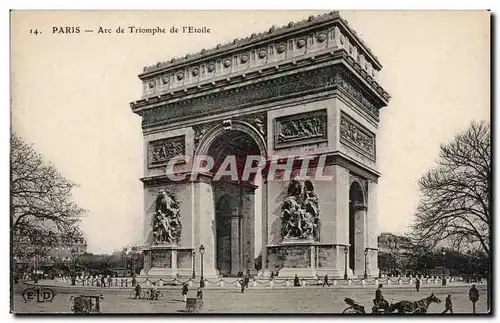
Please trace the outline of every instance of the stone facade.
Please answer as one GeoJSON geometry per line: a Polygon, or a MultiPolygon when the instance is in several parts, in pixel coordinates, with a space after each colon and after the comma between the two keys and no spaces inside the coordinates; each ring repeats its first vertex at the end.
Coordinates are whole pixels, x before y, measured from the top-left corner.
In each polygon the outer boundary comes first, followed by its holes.
{"type": "Polygon", "coordinates": [[[144,163],[145,219],[144,237],[147,243],[145,275],[182,275],[201,274],[201,257],[194,254],[200,245],[204,245],[203,276],[234,275],[241,271],[255,271],[254,260],[256,252],[262,254],[263,276],[278,271],[280,276],[350,275],[377,275],[376,192],[378,178],[376,146],[380,108],[387,106],[390,96],[375,80],[382,66],[357,35],[337,13],[333,12],[279,28],[273,27],[269,31],[192,55],[147,67],[139,77],[143,83],[143,98],[131,103],[132,111],[142,116],[145,157],[144,163]],[[260,186],[252,180],[230,179],[227,175],[217,180],[212,171],[205,171],[194,177],[192,164],[188,161],[174,163],[173,173],[184,176],[181,181],[173,181],[165,172],[165,166],[176,155],[196,156],[209,155],[219,164],[225,156],[234,155],[239,162],[248,155],[261,155],[265,163],[260,186]],[[319,220],[304,208],[295,215],[304,230],[310,225],[303,225],[304,215],[315,224],[311,234],[284,240],[283,229],[289,219],[283,217],[283,205],[293,178],[312,186],[319,220]],[[172,192],[178,199],[182,234],[175,246],[153,246],[151,219],[155,211],[154,200],[161,190],[172,192]],[[260,208],[261,229],[256,232],[256,207],[260,208]],[[255,239],[261,239],[262,250],[255,250],[255,239]],[[255,199],[255,189],[260,189],[260,202],[255,199]],[[302,171],[303,159],[308,159],[309,166],[302,171]]]}

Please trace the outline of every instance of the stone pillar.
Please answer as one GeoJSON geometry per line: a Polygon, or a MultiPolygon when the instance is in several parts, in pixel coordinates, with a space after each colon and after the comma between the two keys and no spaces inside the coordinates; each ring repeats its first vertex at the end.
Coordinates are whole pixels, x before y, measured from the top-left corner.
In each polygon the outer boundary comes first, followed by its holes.
{"type": "Polygon", "coordinates": [[[354,246],[355,268],[355,276],[363,276],[364,274],[365,265],[364,261],[365,259],[364,252],[366,248],[366,238],[365,240],[366,232],[366,215],[367,207],[364,205],[354,205],[354,214],[355,218],[354,222],[355,230],[354,246]]]}
{"type": "Polygon", "coordinates": [[[262,203],[261,208],[262,224],[261,222],[262,231],[261,229],[262,245],[262,272],[265,277],[270,276],[270,272],[267,267],[268,263],[267,253],[268,237],[269,233],[268,232],[268,205],[267,198],[268,194],[267,191],[268,187],[267,182],[267,177],[262,173],[262,182],[261,199],[262,203]]]}
{"type": "Polygon", "coordinates": [[[147,273],[151,268],[151,250],[144,250],[144,266],[142,270],[141,275],[147,274],[147,273]]]}
{"type": "Polygon", "coordinates": [[[314,271],[312,272],[316,272],[316,248],[315,246],[311,246],[310,249],[310,257],[311,269],[314,271]]]}
{"type": "Polygon", "coordinates": [[[201,270],[201,256],[199,253],[199,246],[204,244],[205,250],[205,254],[203,255],[204,269],[203,273],[205,278],[216,277],[216,260],[215,255],[216,253],[215,232],[214,228],[215,224],[215,217],[214,198],[211,181],[208,179],[200,176],[200,181],[193,183],[193,189],[194,211],[193,215],[194,221],[194,247],[197,251],[196,259],[197,263],[197,269],[201,270]]]}
{"type": "Polygon", "coordinates": [[[172,252],[171,257],[171,262],[172,276],[175,277],[176,277],[177,273],[177,249],[172,249],[171,252],[172,252]]]}
{"type": "MultiPolygon", "coordinates": [[[[341,166],[335,165],[334,170],[335,189],[334,191],[335,205],[334,205],[336,220],[336,238],[334,242],[337,245],[336,252],[337,250],[336,276],[343,278],[345,270],[345,260],[344,245],[349,245],[349,188],[350,190],[349,181],[349,171],[345,168],[341,166]]],[[[352,275],[352,272],[348,266],[348,276],[352,275]]]]}
{"type": "Polygon", "coordinates": [[[250,270],[251,274],[255,272],[255,211],[254,207],[255,199],[255,188],[249,187],[242,190],[243,193],[241,207],[242,223],[241,227],[242,227],[241,233],[242,237],[242,267],[244,271],[250,270]]]}
{"type": "Polygon", "coordinates": [[[374,249],[370,251],[368,257],[368,265],[367,272],[369,276],[378,276],[379,272],[378,265],[378,247],[377,234],[378,230],[377,225],[376,209],[377,205],[377,183],[368,180],[368,198],[366,220],[366,247],[374,249]]]}
{"type": "Polygon", "coordinates": [[[237,215],[233,215],[231,218],[231,275],[236,275],[240,269],[240,217],[237,215]]]}

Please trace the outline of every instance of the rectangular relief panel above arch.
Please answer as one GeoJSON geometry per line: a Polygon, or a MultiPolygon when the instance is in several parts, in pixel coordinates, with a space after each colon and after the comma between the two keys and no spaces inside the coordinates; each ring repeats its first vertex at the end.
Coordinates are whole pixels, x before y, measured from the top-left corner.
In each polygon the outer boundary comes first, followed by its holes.
{"type": "Polygon", "coordinates": [[[149,168],[156,167],[166,166],[168,162],[171,158],[179,156],[183,156],[186,154],[186,150],[185,135],[155,140],[148,142],[148,164],[149,168]]]}
{"type": "Polygon", "coordinates": [[[326,109],[322,109],[313,111],[279,117],[274,120],[274,149],[278,149],[288,147],[328,142],[327,111],[326,109]]]}

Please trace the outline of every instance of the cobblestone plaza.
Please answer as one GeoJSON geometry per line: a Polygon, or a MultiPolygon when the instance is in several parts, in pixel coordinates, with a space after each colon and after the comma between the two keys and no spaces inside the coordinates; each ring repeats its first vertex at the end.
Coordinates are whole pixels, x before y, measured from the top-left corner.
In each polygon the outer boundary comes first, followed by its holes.
{"type": "MultiPolygon", "coordinates": [[[[223,288],[212,288],[204,290],[204,306],[201,313],[211,314],[234,313],[252,314],[259,313],[267,314],[284,313],[317,313],[330,314],[341,313],[347,306],[343,301],[344,297],[349,297],[357,301],[368,309],[371,308],[375,290],[374,286],[368,287],[340,286],[325,288],[318,286],[296,287],[278,287],[271,289],[267,287],[248,288],[243,294],[238,288],[230,286],[223,288]]],[[[185,306],[181,296],[180,287],[176,289],[170,288],[162,290],[163,297],[157,301],[145,300],[134,300],[131,296],[132,289],[65,287],[55,287],[56,295],[51,303],[25,302],[22,296],[23,288],[20,284],[15,287],[14,304],[14,310],[18,313],[71,313],[71,306],[70,297],[76,295],[103,295],[103,300],[101,306],[102,313],[142,313],[146,314],[161,313],[177,313],[182,314],[185,306]]],[[[446,287],[424,285],[418,293],[413,286],[392,286],[385,289],[384,295],[389,301],[412,300],[420,300],[433,293],[442,300],[442,304],[431,304],[427,313],[438,314],[444,310],[444,300],[449,293],[452,297],[454,313],[461,314],[472,313],[472,305],[468,298],[469,285],[458,285],[446,287]]],[[[476,313],[486,313],[486,286],[478,286],[480,296],[476,306],[476,313]]],[[[196,287],[192,287],[188,293],[188,297],[195,297],[196,287]]]]}

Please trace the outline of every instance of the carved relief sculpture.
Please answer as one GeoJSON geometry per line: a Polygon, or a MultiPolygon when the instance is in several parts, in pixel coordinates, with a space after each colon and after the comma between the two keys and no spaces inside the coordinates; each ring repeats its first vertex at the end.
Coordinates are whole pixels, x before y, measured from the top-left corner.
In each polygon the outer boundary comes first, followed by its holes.
{"type": "Polygon", "coordinates": [[[240,118],[241,120],[249,123],[256,128],[257,131],[265,138],[267,138],[267,121],[266,114],[264,113],[259,113],[261,114],[257,114],[248,116],[244,116],[240,118]]]}
{"type": "Polygon", "coordinates": [[[313,185],[310,181],[306,181],[303,186],[298,179],[293,179],[288,187],[287,196],[284,201],[282,208],[281,218],[282,222],[282,235],[283,239],[297,239],[314,240],[319,241],[319,228],[320,226],[318,198],[314,191],[313,185]]]}
{"type": "Polygon", "coordinates": [[[179,241],[181,236],[182,226],[180,216],[179,205],[172,193],[163,190],[158,193],[155,203],[155,211],[152,222],[153,232],[153,244],[177,244],[179,241]]]}
{"type": "Polygon", "coordinates": [[[342,113],[340,123],[340,132],[341,142],[347,145],[372,159],[375,159],[375,136],[358,123],[350,118],[346,114],[342,113]]]}
{"type": "Polygon", "coordinates": [[[276,135],[275,142],[278,146],[280,145],[304,141],[313,142],[326,140],[327,136],[326,117],[326,111],[322,110],[320,113],[316,112],[305,114],[298,117],[294,116],[281,118],[276,121],[276,135]]]}
{"type": "Polygon", "coordinates": [[[182,155],[185,155],[185,140],[183,135],[179,137],[163,139],[155,141],[150,142],[149,147],[149,155],[150,165],[161,164],[168,162],[171,158],[182,155]]]}

